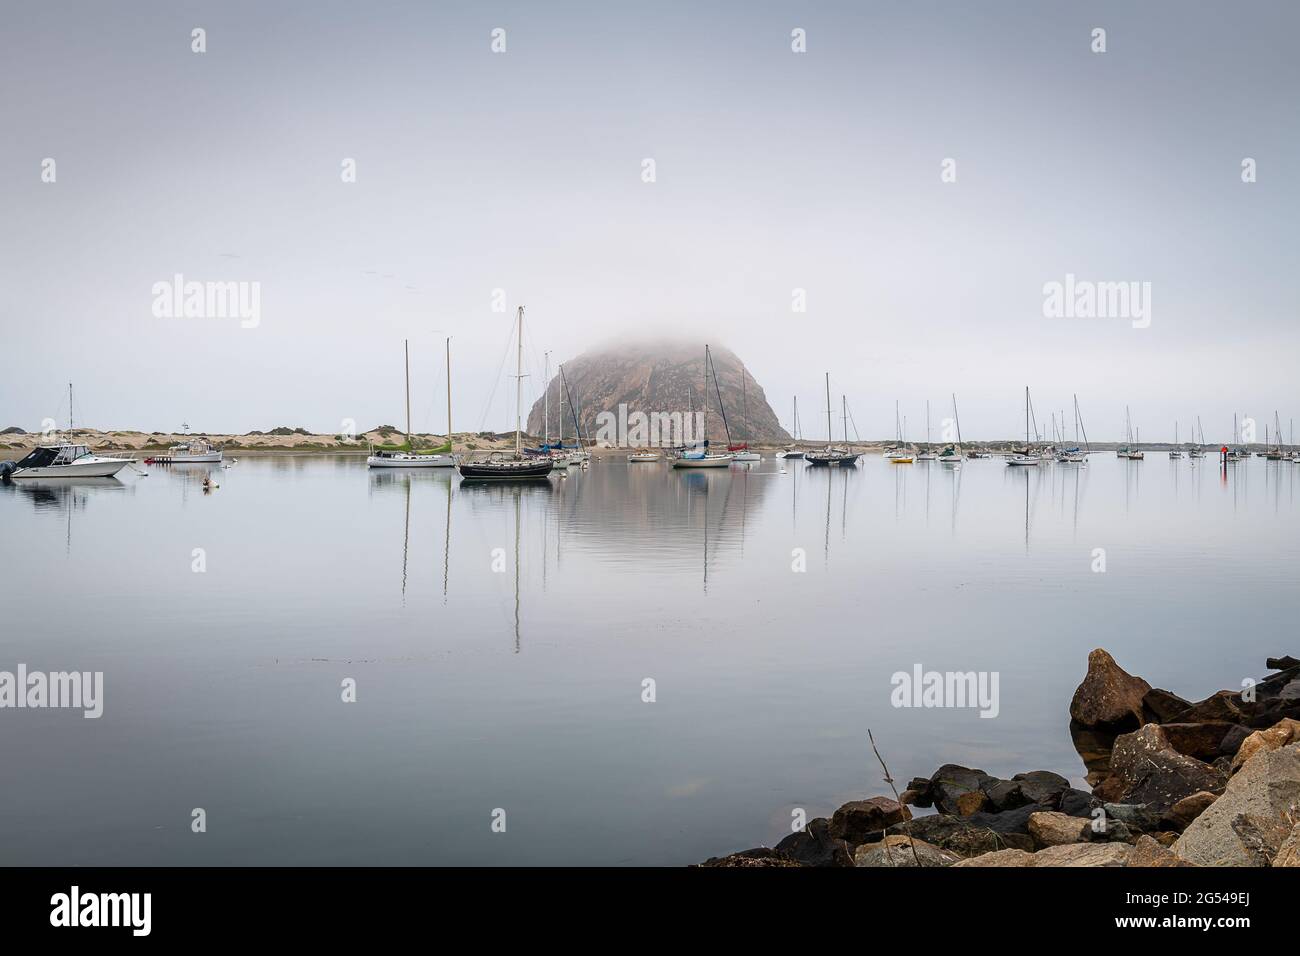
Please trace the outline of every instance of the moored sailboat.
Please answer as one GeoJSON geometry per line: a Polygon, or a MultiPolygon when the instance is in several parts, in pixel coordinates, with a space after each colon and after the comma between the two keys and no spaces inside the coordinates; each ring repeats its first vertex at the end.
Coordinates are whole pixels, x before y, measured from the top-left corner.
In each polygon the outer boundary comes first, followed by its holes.
{"type": "Polygon", "coordinates": [[[409,341],[404,341],[406,395],[406,442],[399,446],[373,446],[367,458],[367,466],[373,468],[431,468],[452,467],[457,463],[452,453],[451,426],[450,356],[449,337],[446,342],[448,430],[446,443],[439,448],[414,450],[411,435],[409,357],[409,341]]]}

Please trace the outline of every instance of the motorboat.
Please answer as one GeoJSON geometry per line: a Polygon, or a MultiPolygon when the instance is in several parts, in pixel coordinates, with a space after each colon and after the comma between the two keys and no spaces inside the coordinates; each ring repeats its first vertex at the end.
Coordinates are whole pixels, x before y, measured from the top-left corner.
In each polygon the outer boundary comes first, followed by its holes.
{"type": "Polygon", "coordinates": [[[64,443],[55,445],[37,447],[23,458],[15,462],[5,462],[0,468],[0,475],[15,480],[44,478],[111,478],[134,459],[95,455],[86,444],[64,443]]]}

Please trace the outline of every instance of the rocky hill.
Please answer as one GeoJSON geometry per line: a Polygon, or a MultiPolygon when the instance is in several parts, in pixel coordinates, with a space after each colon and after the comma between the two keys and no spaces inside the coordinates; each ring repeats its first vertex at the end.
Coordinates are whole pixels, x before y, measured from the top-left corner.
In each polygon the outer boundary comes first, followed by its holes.
{"type": "MultiPolygon", "coordinates": [[[[627,414],[679,413],[686,415],[691,408],[699,412],[704,392],[704,343],[657,343],[609,347],[593,350],[564,363],[563,373],[585,437],[595,442],[602,425],[618,419],[620,405],[626,406],[627,414]]],[[[711,351],[732,440],[766,444],[784,443],[790,440],[767,401],[763,390],[733,352],[715,345],[711,351]]],[[[711,371],[708,381],[708,438],[725,442],[726,434],[711,371]]],[[[558,373],[548,384],[551,438],[558,434],[561,387],[558,373]]],[[[537,436],[543,433],[544,402],[540,397],[528,414],[527,431],[537,436]]],[[[573,434],[573,418],[565,399],[565,439],[573,434]]]]}

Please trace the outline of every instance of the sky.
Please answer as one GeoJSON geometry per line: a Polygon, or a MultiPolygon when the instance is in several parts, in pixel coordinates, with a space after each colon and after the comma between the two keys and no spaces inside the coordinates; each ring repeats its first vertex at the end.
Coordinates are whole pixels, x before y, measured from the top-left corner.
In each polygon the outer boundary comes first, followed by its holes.
{"type": "Polygon", "coordinates": [[[827,371],[864,437],[892,437],[897,400],[912,439],[923,438],[927,399],[936,431],[956,393],[967,438],[1022,434],[1026,385],[1041,419],[1078,399],[1090,438],[1121,439],[1127,405],[1143,440],[1167,440],[1199,415],[1208,442],[1229,440],[1233,416],[1300,418],[1296,226],[1300,195],[1299,6],[1293,2],[817,2],[502,3],[4,2],[0,22],[0,427],[67,419],[67,382],[76,385],[76,420],[97,427],[239,432],[285,425],[324,432],[403,421],[403,341],[410,339],[414,429],[445,428],[444,338],[451,337],[455,429],[514,427],[511,335],[516,305],[526,306],[525,408],[540,391],[545,352],[553,365],[611,340],[673,336],[731,347],[744,361],[787,426],[794,395],[811,438],[827,371]],[[256,322],[224,315],[159,316],[157,283],[236,281],[259,295],[256,322]],[[1149,288],[1146,315],[1045,316],[1045,285],[1067,279],[1149,288]]]}

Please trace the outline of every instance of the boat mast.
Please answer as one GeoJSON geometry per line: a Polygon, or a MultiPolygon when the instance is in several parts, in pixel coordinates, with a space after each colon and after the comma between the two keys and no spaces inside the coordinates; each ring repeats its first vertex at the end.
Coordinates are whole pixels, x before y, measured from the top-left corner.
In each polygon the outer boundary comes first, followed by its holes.
{"type": "Polygon", "coordinates": [[[960,429],[959,415],[957,409],[957,405],[955,397],[955,392],[952,395],[952,402],[954,415],[954,419],[957,429],[957,451],[959,458],[962,445],[960,429]]]}
{"type": "MultiPolygon", "coordinates": [[[[708,368],[712,368],[715,385],[715,389],[719,403],[720,409],[720,413],[723,419],[728,446],[732,445],[732,437],[730,433],[728,421],[725,412],[725,406],[722,399],[720,391],[720,385],[715,366],[713,365],[708,345],[706,343],[706,358],[707,362],[706,375],[706,395],[707,393],[707,376],[708,368]]],[[[742,382],[743,380],[743,370],[742,372],[742,382]]]]}
{"type": "Polygon", "coordinates": [[[1026,390],[1025,418],[1026,440],[1027,451],[1030,443],[1029,440],[1029,430],[1030,426],[1029,419],[1029,389],[1027,385],[1026,390]]]}
{"type": "Polygon", "coordinates": [[[827,372],[825,376],[826,388],[827,410],[828,434],[828,449],[833,443],[833,435],[831,423],[831,410],[829,386],[829,373],[827,372]]]}
{"type": "Polygon", "coordinates": [[[846,396],[842,393],[842,425],[844,433],[844,440],[847,447],[848,443],[847,425],[848,419],[847,411],[846,396]]]}
{"type": "Polygon", "coordinates": [[[410,404],[409,367],[409,340],[404,340],[405,366],[406,394],[406,437],[407,451],[411,450],[411,427],[410,404]]]}
{"type": "Polygon", "coordinates": [[[75,438],[75,434],[73,424],[73,388],[72,383],[69,383],[69,443],[73,442],[75,438]]]}
{"type": "Polygon", "coordinates": [[[522,341],[524,308],[519,305],[518,312],[517,376],[516,431],[515,453],[517,458],[522,457],[522,422],[521,417],[522,395],[522,341]]]}
{"type": "Polygon", "coordinates": [[[544,352],[544,425],[543,446],[548,445],[549,441],[549,351],[544,352]]]}
{"type": "Polygon", "coordinates": [[[447,423],[448,428],[447,437],[448,451],[452,443],[452,421],[451,398],[451,388],[450,377],[451,373],[450,358],[450,338],[448,335],[445,346],[446,352],[447,423]]]}

